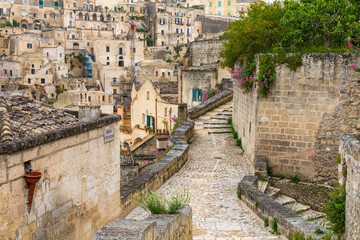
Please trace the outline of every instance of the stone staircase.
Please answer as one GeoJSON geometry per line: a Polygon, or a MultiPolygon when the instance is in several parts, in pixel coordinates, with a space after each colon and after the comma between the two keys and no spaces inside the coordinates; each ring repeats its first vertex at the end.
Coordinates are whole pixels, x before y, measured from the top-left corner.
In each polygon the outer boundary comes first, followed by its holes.
{"type": "Polygon", "coordinates": [[[233,102],[231,101],[207,113],[203,116],[201,117],[204,121],[202,127],[203,129],[207,130],[208,135],[209,134],[220,134],[231,133],[231,128],[227,121],[229,117],[232,117],[232,106],[233,102]]]}
{"type": "Polygon", "coordinates": [[[259,181],[258,184],[258,189],[284,206],[290,209],[294,212],[301,216],[305,219],[312,222],[315,222],[323,226],[327,224],[326,215],[323,213],[316,211],[312,210],[309,206],[299,203],[294,199],[280,194],[280,189],[270,186],[268,181],[259,181]]]}

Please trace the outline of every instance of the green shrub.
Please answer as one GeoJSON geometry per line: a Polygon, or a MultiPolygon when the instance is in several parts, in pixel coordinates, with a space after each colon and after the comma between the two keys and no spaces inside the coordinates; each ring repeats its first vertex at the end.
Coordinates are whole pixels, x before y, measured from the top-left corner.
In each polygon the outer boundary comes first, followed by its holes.
{"type": "Polygon", "coordinates": [[[345,216],[346,194],[346,190],[344,186],[343,185],[339,185],[334,192],[329,193],[329,195],[331,200],[325,205],[324,209],[327,216],[327,218],[330,222],[332,231],[337,234],[341,234],[345,232],[345,216]]]}
{"type": "Polygon", "coordinates": [[[264,219],[264,227],[268,227],[269,225],[268,219],[266,216],[264,219]]]}
{"type": "Polygon", "coordinates": [[[182,192],[178,192],[173,196],[172,196],[171,200],[168,204],[168,214],[173,214],[177,212],[184,207],[189,204],[190,200],[190,195],[188,191],[184,189],[182,192]]]}
{"type": "Polygon", "coordinates": [[[294,235],[289,237],[289,240],[314,240],[314,238],[310,236],[307,238],[305,238],[304,234],[298,232],[297,231],[294,235]]]}
{"type": "Polygon", "coordinates": [[[317,228],[314,232],[314,233],[319,235],[324,234],[324,231],[319,228],[317,228]]]}
{"type": "Polygon", "coordinates": [[[271,175],[272,173],[272,167],[271,167],[267,165],[267,171],[268,175],[271,175]]]}
{"type": "Polygon", "coordinates": [[[230,125],[232,125],[232,117],[230,117],[227,119],[227,123],[230,125]]]}
{"type": "Polygon", "coordinates": [[[295,176],[294,176],[290,178],[290,182],[297,184],[301,181],[300,180],[297,176],[296,174],[295,176]]]}
{"type": "Polygon", "coordinates": [[[234,139],[238,139],[238,134],[233,128],[232,130],[232,136],[234,139]]]}
{"type": "Polygon", "coordinates": [[[259,204],[259,202],[257,200],[255,203],[255,207],[257,208],[259,204]]]}
{"type": "Polygon", "coordinates": [[[237,138],[236,141],[236,146],[240,146],[238,147],[242,148],[242,140],[239,138],[237,138]]]}
{"type": "Polygon", "coordinates": [[[173,195],[170,200],[167,200],[163,194],[151,191],[143,191],[141,195],[137,194],[137,195],[131,197],[131,200],[137,204],[147,212],[150,214],[173,214],[177,212],[184,207],[189,204],[190,200],[190,194],[185,188],[182,192],[178,192],[173,195]]]}
{"type": "Polygon", "coordinates": [[[263,177],[259,177],[259,181],[265,181],[265,178],[263,177]]]}

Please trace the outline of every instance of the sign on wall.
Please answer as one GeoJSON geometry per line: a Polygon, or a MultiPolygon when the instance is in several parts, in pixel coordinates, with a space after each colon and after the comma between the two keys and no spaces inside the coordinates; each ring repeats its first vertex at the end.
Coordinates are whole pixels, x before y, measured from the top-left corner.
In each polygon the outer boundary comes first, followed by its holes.
{"type": "Polygon", "coordinates": [[[104,141],[105,143],[110,142],[114,140],[114,127],[112,126],[105,128],[104,133],[104,141]]]}

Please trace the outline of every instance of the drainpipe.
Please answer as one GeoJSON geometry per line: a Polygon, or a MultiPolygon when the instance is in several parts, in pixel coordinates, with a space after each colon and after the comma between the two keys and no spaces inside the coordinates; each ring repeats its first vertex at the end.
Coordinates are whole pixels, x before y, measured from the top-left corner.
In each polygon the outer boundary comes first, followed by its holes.
{"type": "Polygon", "coordinates": [[[157,128],[158,129],[157,122],[158,124],[157,118],[158,120],[157,109],[157,104],[158,100],[156,96],[155,103],[155,126],[156,130],[155,128],[154,131],[156,131],[157,128]]]}

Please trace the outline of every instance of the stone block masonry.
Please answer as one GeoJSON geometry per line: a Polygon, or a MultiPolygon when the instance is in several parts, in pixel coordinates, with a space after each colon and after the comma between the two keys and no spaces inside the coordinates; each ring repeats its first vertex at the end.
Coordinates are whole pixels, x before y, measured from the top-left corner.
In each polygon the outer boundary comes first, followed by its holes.
{"type": "Polygon", "coordinates": [[[1,172],[0,183],[0,239],[89,239],[95,234],[97,230],[120,215],[120,151],[119,127],[120,116],[106,116],[98,120],[72,125],[52,132],[48,132],[31,138],[27,137],[15,142],[0,144],[0,168],[1,172]],[[36,185],[31,212],[27,208],[28,187],[24,178],[24,164],[24,163],[31,160],[32,170],[42,172],[42,177],[36,185]],[[115,130],[113,140],[106,142],[104,138],[104,131],[110,127],[115,130]]]}
{"type": "Polygon", "coordinates": [[[286,65],[277,66],[276,71],[276,80],[271,87],[270,92],[267,98],[262,98],[257,95],[256,88],[250,93],[244,93],[238,87],[234,85],[234,100],[233,123],[241,138],[244,152],[253,163],[256,157],[265,157],[273,171],[273,175],[290,177],[297,175],[304,180],[309,180],[322,182],[337,181],[337,167],[335,162],[338,151],[340,135],[344,133],[358,133],[360,128],[359,119],[360,113],[359,109],[360,91],[360,73],[351,70],[351,64],[359,65],[360,59],[350,54],[325,53],[321,54],[302,54],[303,66],[293,73],[286,65]]]}
{"type": "Polygon", "coordinates": [[[341,184],[345,184],[346,188],[346,192],[345,227],[345,235],[346,239],[359,239],[360,235],[360,197],[359,199],[360,191],[360,187],[359,183],[360,175],[360,144],[359,140],[351,136],[347,135],[342,135],[340,141],[340,145],[339,150],[341,158],[341,164],[339,164],[339,168],[340,178],[342,180],[341,184]]]}

